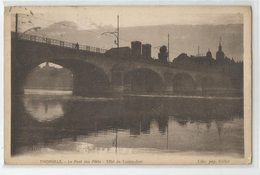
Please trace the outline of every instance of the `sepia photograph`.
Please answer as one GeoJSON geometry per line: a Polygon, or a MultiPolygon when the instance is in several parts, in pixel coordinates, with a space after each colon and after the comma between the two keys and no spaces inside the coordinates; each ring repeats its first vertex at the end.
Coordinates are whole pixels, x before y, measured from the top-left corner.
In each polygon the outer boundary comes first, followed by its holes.
{"type": "Polygon", "coordinates": [[[70,165],[105,165],[188,164],[200,165],[229,164],[250,164],[252,155],[251,80],[251,8],[247,6],[70,6],[12,6],[4,8],[4,74],[5,78],[4,87],[5,112],[4,121],[4,142],[5,164],[70,165]]]}

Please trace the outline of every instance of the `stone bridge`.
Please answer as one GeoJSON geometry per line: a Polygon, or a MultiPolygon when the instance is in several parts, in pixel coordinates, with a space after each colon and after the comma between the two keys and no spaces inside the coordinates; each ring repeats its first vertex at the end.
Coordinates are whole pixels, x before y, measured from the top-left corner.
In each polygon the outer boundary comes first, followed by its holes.
{"type": "Polygon", "coordinates": [[[45,62],[51,62],[60,65],[69,70],[73,73],[73,92],[77,95],[82,95],[90,93],[117,92],[139,92],[170,93],[175,91],[188,92],[200,92],[212,84],[217,85],[223,78],[221,74],[202,71],[187,70],[179,68],[175,68],[166,63],[156,63],[149,61],[122,59],[120,55],[116,57],[109,57],[98,49],[91,50],[69,47],[64,47],[64,42],[60,41],[59,44],[52,44],[46,40],[46,42],[38,42],[35,38],[25,39],[18,39],[12,36],[12,64],[12,89],[13,93],[23,93],[23,87],[28,74],[38,65],[45,62]]]}

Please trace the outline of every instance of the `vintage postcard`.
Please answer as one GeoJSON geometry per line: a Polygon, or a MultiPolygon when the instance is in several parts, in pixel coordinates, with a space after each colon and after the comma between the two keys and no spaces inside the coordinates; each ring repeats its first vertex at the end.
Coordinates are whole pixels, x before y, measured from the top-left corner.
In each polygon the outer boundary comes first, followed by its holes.
{"type": "Polygon", "coordinates": [[[250,164],[252,155],[251,122],[251,11],[250,6],[105,6],[49,7],[17,6],[15,7],[5,7],[4,36],[4,59],[5,77],[4,92],[5,98],[4,135],[5,164],[58,164],[63,165],[81,164],[85,165],[96,164],[130,165],[155,164],[250,164]]]}

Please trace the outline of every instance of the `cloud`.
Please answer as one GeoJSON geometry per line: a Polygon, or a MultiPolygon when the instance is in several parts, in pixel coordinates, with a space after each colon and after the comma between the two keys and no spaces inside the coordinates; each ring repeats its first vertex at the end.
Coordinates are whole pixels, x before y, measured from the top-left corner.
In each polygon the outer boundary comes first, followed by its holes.
{"type": "MultiPolygon", "coordinates": [[[[52,24],[57,22],[64,21],[74,22],[77,26],[79,30],[96,30],[100,28],[100,27],[111,26],[116,29],[117,23],[117,17],[119,14],[120,20],[119,18],[120,27],[152,26],[159,25],[167,25],[171,24],[182,25],[195,25],[210,24],[214,25],[241,24],[243,23],[243,14],[221,10],[214,14],[210,8],[203,8],[203,10],[198,11],[192,9],[196,8],[188,8],[160,7],[140,8],[122,7],[117,7],[112,9],[107,7],[77,8],[59,8],[59,11],[55,8],[37,8],[32,10],[29,6],[27,10],[23,8],[19,8],[19,22],[25,22],[22,25],[19,23],[20,31],[24,31],[32,26],[28,24],[29,19],[34,26],[38,26],[43,28],[47,27],[52,24]],[[29,12],[32,11],[33,15],[29,12]]],[[[12,22],[12,26],[14,30],[15,18],[13,15],[12,22]]]]}

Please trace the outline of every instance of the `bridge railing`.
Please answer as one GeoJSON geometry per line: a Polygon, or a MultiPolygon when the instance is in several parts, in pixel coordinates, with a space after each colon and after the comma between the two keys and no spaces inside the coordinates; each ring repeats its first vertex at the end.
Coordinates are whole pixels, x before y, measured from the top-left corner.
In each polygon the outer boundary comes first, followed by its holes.
{"type": "MultiPolygon", "coordinates": [[[[72,43],[64,41],[54,39],[43,37],[32,35],[22,33],[18,33],[18,39],[23,40],[27,40],[37,42],[44,43],[52,45],[56,45],[57,46],[70,48],[75,49],[83,50],[91,52],[102,53],[104,53],[108,50],[104,49],[98,48],[90,46],[84,45],[79,44],[77,49],[76,44],[77,43],[72,43]]],[[[14,31],[11,34],[12,38],[16,36],[14,31]]]]}

